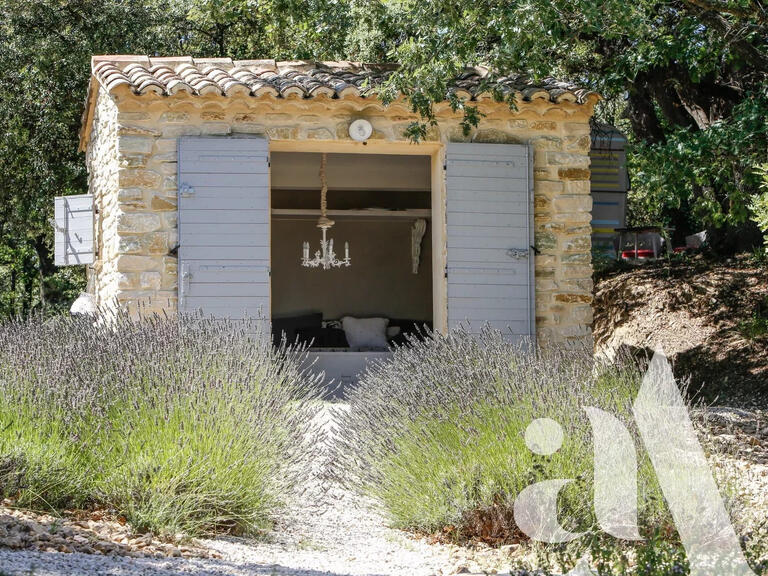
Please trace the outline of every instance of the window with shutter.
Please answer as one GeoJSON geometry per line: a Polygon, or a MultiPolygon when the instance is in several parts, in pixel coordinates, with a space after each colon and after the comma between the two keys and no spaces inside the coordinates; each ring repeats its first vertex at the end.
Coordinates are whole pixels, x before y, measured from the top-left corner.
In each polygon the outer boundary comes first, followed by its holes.
{"type": "Polygon", "coordinates": [[[94,243],[94,227],[93,194],[55,197],[55,215],[54,224],[55,232],[54,261],[57,266],[80,265],[93,263],[95,254],[94,243]]]}

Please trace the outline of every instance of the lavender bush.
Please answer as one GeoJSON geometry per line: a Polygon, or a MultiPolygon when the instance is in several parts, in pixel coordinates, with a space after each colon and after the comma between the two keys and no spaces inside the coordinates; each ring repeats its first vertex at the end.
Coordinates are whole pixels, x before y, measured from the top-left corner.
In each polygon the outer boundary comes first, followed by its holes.
{"type": "MultiPolygon", "coordinates": [[[[592,510],[592,443],[590,426],[582,406],[595,406],[612,413],[632,429],[630,408],[643,375],[635,365],[597,368],[588,351],[528,351],[507,341],[500,332],[487,329],[477,338],[460,329],[445,336],[435,334],[423,342],[416,341],[396,351],[391,359],[369,368],[358,387],[349,392],[350,411],[341,414],[339,463],[351,485],[381,501],[397,526],[430,532],[442,531],[459,537],[501,541],[521,536],[514,526],[512,506],[517,493],[531,484],[544,479],[569,478],[577,480],[563,490],[561,497],[561,523],[572,530],[588,529],[594,522],[592,510]],[[525,446],[524,431],[532,419],[549,417],[560,423],[566,436],[561,449],[550,458],[536,455],[525,446]]],[[[646,526],[665,524],[669,521],[647,455],[640,455],[640,511],[646,526]]]]}
{"type": "Polygon", "coordinates": [[[16,320],[0,325],[0,493],[24,506],[58,509],[69,507],[106,506],[125,516],[136,528],[198,535],[221,530],[254,534],[269,527],[271,517],[295,485],[304,458],[310,457],[305,442],[319,396],[314,382],[299,369],[303,350],[288,348],[274,349],[269,339],[261,337],[258,321],[242,323],[195,318],[134,321],[119,316],[94,327],[89,320],[70,318],[16,320]]]}

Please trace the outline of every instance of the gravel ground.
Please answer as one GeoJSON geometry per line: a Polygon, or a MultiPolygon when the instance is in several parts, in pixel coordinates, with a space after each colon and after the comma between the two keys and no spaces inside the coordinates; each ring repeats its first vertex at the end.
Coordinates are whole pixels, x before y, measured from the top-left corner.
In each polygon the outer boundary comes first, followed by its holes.
{"type": "MultiPolygon", "coordinates": [[[[112,557],[75,553],[0,550],[0,576],[23,575],[54,576],[92,574],[123,576],[145,575],[160,576],[184,574],[210,575],[341,576],[439,576],[451,574],[508,573],[513,558],[521,559],[521,551],[516,547],[493,549],[482,546],[471,548],[432,543],[386,527],[384,518],[372,503],[346,491],[338,485],[321,483],[312,473],[299,505],[291,506],[269,541],[260,542],[231,538],[200,541],[204,545],[221,554],[221,558],[144,558],[112,557]]],[[[741,447],[713,460],[716,467],[726,466],[738,480],[738,490],[748,503],[747,507],[755,516],[743,524],[759,524],[758,518],[764,519],[768,510],[768,471],[764,424],[755,426],[754,414],[738,411],[718,413],[709,423],[709,436],[713,441],[741,447]]],[[[344,409],[344,405],[335,405],[321,414],[332,442],[333,409],[344,409]]],[[[322,457],[316,463],[316,472],[323,468],[322,457]]],[[[764,423],[765,413],[757,416],[764,423]]]]}

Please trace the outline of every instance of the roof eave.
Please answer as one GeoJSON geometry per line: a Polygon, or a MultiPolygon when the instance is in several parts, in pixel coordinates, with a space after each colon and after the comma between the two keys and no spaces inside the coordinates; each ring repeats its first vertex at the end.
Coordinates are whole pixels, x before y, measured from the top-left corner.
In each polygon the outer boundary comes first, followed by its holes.
{"type": "Polygon", "coordinates": [[[78,151],[82,153],[86,151],[92,129],[92,124],[94,112],[98,95],[99,83],[97,79],[91,73],[86,97],[85,101],[85,105],[81,119],[81,126],[79,132],[79,144],[78,151]]]}

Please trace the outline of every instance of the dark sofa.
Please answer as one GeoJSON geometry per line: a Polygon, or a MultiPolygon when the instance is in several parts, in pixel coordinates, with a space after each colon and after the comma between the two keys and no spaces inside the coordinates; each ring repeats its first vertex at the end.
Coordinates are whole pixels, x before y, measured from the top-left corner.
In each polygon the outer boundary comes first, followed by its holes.
{"type": "MultiPolygon", "coordinates": [[[[274,344],[278,346],[284,336],[289,344],[298,343],[309,345],[313,348],[345,348],[349,347],[344,331],[340,327],[324,325],[321,313],[310,313],[291,317],[277,318],[272,319],[272,335],[274,344]]],[[[423,321],[408,319],[390,319],[388,327],[400,327],[400,332],[396,335],[387,339],[391,346],[399,346],[407,344],[410,336],[422,339],[428,331],[432,330],[432,323],[423,321]]]]}

